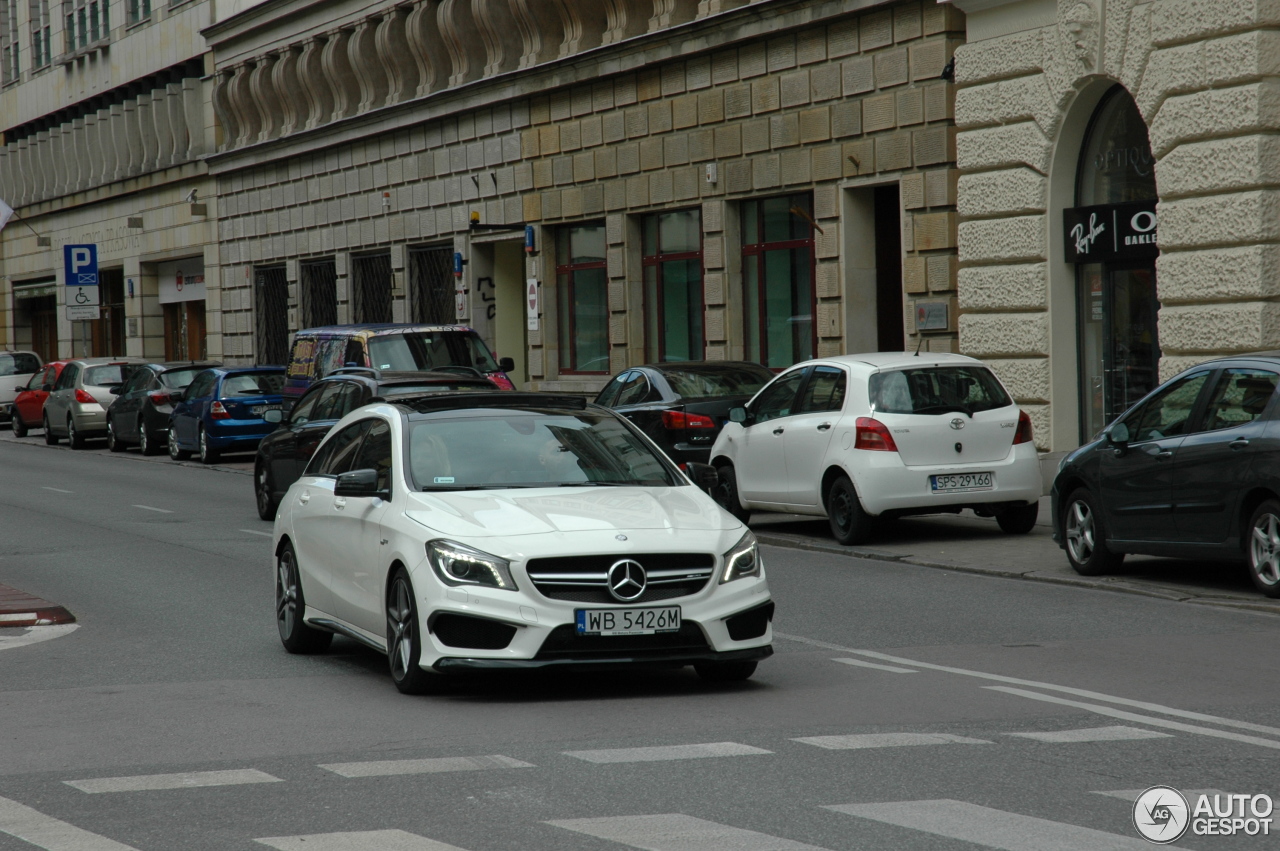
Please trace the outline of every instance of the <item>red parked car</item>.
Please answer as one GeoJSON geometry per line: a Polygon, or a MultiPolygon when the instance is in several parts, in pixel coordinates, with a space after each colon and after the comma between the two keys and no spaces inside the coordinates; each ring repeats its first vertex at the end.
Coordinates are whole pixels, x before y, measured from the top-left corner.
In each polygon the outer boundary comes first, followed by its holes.
{"type": "Polygon", "coordinates": [[[12,425],[14,437],[25,437],[30,429],[42,427],[43,408],[50,390],[57,380],[67,362],[63,361],[55,361],[46,364],[44,368],[31,377],[23,390],[19,392],[14,401],[12,425]]]}

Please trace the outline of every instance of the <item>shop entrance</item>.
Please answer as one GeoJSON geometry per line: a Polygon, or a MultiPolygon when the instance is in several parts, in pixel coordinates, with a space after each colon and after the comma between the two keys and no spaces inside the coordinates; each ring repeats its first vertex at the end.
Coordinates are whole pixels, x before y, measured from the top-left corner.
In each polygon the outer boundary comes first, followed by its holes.
{"type": "Polygon", "coordinates": [[[490,242],[473,242],[471,260],[474,288],[470,301],[470,323],[487,343],[497,358],[511,357],[516,366],[508,375],[519,390],[527,388],[529,379],[526,358],[528,337],[525,301],[525,267],[523,240],[503,239],[490,242]]]}
{"type": "Polygon", "coordinates": [[[905,347],[904,304],[902,285],[902,215],[899,184],[850,189],[847,193],[844,216],[846,222],[844,255],[846,259],[845,312],[845,352],[903,351],[905,347]]]}
{"type": "Polygon", "coordinates": [[[116,357],[125,355],[125,307],[123,269],[105,269],[100,272],[99,286],[100,300],[100,318],[86,323],[90,338],[90,350],[93,357],[116,357]]]}

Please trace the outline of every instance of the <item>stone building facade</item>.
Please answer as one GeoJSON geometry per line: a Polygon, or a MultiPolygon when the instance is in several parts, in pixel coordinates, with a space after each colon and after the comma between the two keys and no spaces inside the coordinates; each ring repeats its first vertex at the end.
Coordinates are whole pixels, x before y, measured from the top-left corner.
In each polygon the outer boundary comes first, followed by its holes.
{"type": "Polygon", "coordinates": [[[220,274],[210,292],[209,353],[234,363],[278,358],[291,331],[326,321],[463,321],[477,328],[499,355],[517,359],[517,385],[592,394],[612,372],[661,357],[750,358],[781,366],[815,355],[903,347],[950,351],[957,347],[954,103],[947,62],[963,37],[963,16],[955,7],[917,0],[756,0],[419,0],[400,4],[269,0],[205,28],[213,56],[220,147],[205,160],[218,186],[220,274]]]}
{"type": "Polygon", "coordinates": [[[17,211],[0,236],[4,275],[0,278],[0,348],[36,349],[45,359],[91,354],[202,357],[205,343],[203,275],[217,271],[217,251],[213,241],[214,185],[201,158],[214,148],[214,126],[201,30],[214,18],[214,0],[151,6],[150,2],[91,2],[80,16],[50,15],[46,1],[8,5],[0,23],[6,37],[0,107],[5,127],[0,145],[0,197],[17,211]],[[71,322],[66,315],[63,245],[96,244],[101,278],[99,319],[71,322]]]}
{"type": "Polygon", "coordinates": [[[967,44],[956,53],[957,80],[960,349],[991,362],[1034,418],[1040,445],[1063,451],[1077,445],[1142,389],[1214,354],[1280,348],[1280,198],[1274,188],[1280,167],[1277,145],[1280,6],[1238,0],[954,0],[967,14],[967,44]],[[1095,263],[1088,251],[1108,244],[1117,251],[1095,263]]]}

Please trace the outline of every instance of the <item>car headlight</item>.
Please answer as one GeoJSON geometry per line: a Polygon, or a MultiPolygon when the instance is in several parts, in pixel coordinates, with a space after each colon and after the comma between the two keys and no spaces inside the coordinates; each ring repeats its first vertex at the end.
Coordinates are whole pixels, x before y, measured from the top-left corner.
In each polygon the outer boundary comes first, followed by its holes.
{"type": "Polygon", "coordinates": [[[435,572],[444,583],[451,586],[474,585],[510,590],[517,590],[511,574],[509,561],[473,548],[447,540],[435,540],[426,543],[427,556],[435,572]]]}
{"type": "Polygon", "coordinates": [[[728,551],[723,556],[725,566],[720,580],[721,584],[737,579],[760,575],[761,569],[761,561],[757,539],[751,531],[747,531],[741,539],[728,551]]]}

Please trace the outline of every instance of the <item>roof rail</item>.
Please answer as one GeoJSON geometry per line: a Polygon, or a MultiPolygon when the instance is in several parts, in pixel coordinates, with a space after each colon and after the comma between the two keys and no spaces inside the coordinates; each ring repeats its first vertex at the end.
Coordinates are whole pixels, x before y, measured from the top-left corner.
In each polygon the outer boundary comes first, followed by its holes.
{"type": "Polygon", "coordinates": [[[376,380],[381,380],[382,374],[380,370],[372,367],[356,366],[343,366],[328,373],[325,377],[341,374],[355,374],[370,375],[376,380]]]}

